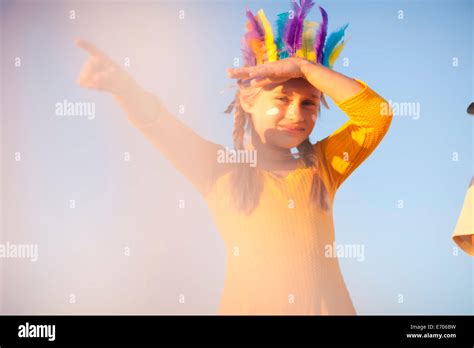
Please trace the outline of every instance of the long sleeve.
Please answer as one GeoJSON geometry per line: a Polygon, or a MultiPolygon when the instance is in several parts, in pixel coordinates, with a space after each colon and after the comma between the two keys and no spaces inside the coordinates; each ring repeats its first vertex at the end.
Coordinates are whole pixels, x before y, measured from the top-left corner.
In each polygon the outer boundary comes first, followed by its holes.
{"type": "Polygon", "coordinates": [[[332,134],[316,143],[314,147],[319,147],[318,151],[324,158],[329,175],[332,180],[335,191],[356,168],[374,151],[389,129],[393,116],[388,103],[374,91],[368,87],[365,82],[356,79],[364,88],[358,93],[350,98],[336,104],[350,119],[332,134]]]}

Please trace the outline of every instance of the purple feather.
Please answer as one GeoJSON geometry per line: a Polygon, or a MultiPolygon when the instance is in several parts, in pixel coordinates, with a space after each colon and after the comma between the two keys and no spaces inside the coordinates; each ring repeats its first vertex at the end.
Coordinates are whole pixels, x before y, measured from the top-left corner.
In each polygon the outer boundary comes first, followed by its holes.
{"type": "Polygon", "coordinates": [[[319,8],[322,16],[322,20],[319,31],[318,32],[315,39],[315,50],[317,53],[317,61],[318,63],[322,63],[323,55],[323,48],[325,43],[327,32],[328,23],[328,19],[327,12],[320,5],[319,8]]]}
{"type": "Polygon", "coordinates": [[[242,50],[244,62],[244,66],[255,66],[256,64],[256,59],[254,54],[250,47],[249,47],[246,35],[241,39],[242,45],[242,50]]]}
{"type": "Polygon", "coordinates": [[[255,54],[252,49],[250,43],[252,39],[256,39],[261,41],[264,39],[264,35],[263,30],[253,14],[248,8],[246,11],[246,15],[248,19],[250,24],[250,28],[248,28],[246,33],[242,39],[242,50],[244,61],[245,66],[255,66],[257,62],[256,63],[256,58],[255,54]]]}
{"type": "Polygon", "coordinates": [[[287,22],[284,32],[284,41],[286,50],[289,52],[290,56],[294,55],[299,48],[301,47],[303,27],[305,18],[311,9],[314,5],[314,0],[300,0],[300,4],[293,0],[294,13],[294,17],[287,22]]]}
{"type": "Polygon", "coordinates": [[[264,34],[263,29],[259,23],[256,19],[252,12],[248,9],[246,10],[246,14],[249,20],[251,27],[251,31],[250,29],[249,33],[253,33],[255,34],[257,38],[263,39],[264,38],[264,34]]]}
{"type": "Polygon", "coordinates": [[[301,47],[303,31],[304,21],[310,11],[314,5],[314,1],[312,0],[300,0],[300,9],[298,21],[298,25],[296,33],[296,38],[294,45],[294,52],[296,53],[297,50],[301,47]]]}
{"type": "Polygon", "coordinates": [[[293,4],[294,8],[293,18],[289,18],[289,19],[286,24],[284,31],[284,42],[286,51],[288,52],[291,57],[294,53],[293,47],[295,39],[296,24],[298,16],[299,8],[298,3],[297,5],[296,0],[293,0],[293,4]]]}
{"type": "Polygon", "coordinates": [[[315,4],[313,0],[301,0],[300,3],[301,9],[300,16],[302,17],[303,21],[307,16],[309,12],[315,4]]]}

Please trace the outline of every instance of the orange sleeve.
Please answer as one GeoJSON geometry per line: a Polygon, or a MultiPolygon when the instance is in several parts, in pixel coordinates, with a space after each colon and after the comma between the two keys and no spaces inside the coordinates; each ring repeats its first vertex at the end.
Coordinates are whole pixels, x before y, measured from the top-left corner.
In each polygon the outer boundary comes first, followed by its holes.
{"type": "Polygon", "coordinates": [[[356,79],[364,88],[358,93],[350,98],[336,104],[350,119],[332,134],[316,143],[315,146],[320,146],[319,151],[324,157],[335,191],[347,178],[373,151],[378,145],[389,129],[393,116],[392,112],[387,102],[375,92],[367,86],[365,82],[356,79]]]}
{"type": "Polygon", "coordinates": [[[460,214],[454,231],[452,235],[453,241],[463,250],[469,255],[474,256],[474,220],[473,211],[474,207],[473,203],[474,195],[474,177],[473,177],[465,197],[463,206],[460,214]]]}

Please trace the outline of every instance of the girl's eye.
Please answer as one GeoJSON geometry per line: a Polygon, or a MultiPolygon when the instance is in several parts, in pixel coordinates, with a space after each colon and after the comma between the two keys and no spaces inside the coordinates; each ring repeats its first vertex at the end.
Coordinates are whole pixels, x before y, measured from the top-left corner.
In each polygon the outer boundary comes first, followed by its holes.
{"type": "Polygon", "coordinates": [[[309,100],[306,101],[305,102],[304,100],[303,105],[310,106],[316,106],[316,103],[313,102],[309,100]]]}
{"type": "Polygon", "coordinates": [[[284,97],[277,97],[276,99],[283,102],[287,102],[288,100],[288,98],[283,96],[284,97]]]}

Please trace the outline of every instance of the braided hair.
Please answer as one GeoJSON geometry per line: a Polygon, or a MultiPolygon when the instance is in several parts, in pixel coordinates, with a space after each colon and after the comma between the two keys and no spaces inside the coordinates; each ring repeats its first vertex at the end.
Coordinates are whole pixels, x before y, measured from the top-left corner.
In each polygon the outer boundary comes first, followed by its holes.
{"type": "MultiPolygon", "coordinates": [[[[232,172],[230,177],[232,188],[232,201],[235,207],[240,211],[249,215],[258,204],[261,193],[263,189],[263,180],[259,171],[254,167],[244,164],[238,164],[234,171],[232,172]]],[[[237,150],[245,150],[244,140],[247,130],[253,128],[251,118],[249,113],[245,112],[240,103],[239,93],[236,94],[235,105],[233,137],[234,148],[237,150]]]]}

